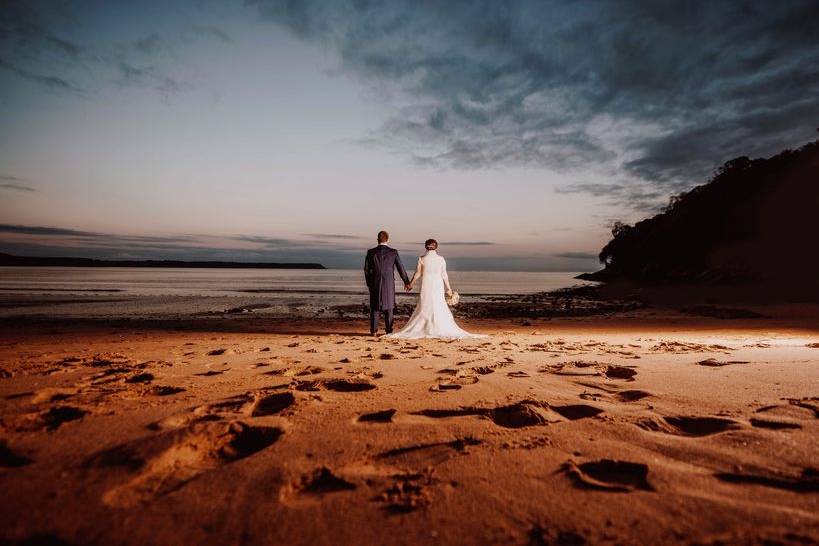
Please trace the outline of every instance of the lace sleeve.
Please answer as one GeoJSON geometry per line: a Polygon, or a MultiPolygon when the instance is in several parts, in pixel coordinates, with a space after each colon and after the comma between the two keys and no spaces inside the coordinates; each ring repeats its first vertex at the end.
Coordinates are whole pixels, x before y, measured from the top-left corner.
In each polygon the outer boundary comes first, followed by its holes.
{"type": "Polygon", "coordinates": [[[417,279],[421,277],[423,266],[423,258],[419,256],[416,269],[411,280],[410,279],[410,284],[414,284],[417,279]]]}
{"type": "Polygon", "coordinates": [[[446,266],[446,261],[442,259],[443,266],[442,267],[442,277],[446,291],[451,292],[451,288],[448,277],[446,266]]]}

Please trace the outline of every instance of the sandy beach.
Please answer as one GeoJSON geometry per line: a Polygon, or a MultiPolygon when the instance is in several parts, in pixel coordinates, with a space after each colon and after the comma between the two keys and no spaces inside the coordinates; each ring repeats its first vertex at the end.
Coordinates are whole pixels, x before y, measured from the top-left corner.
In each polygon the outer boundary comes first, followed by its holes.
{"type": "MultiPolygon", "coordinates": [[[[139,313],[120,320],[96,312],[37,314],[31,301],[15,318],[5,304],[0,343],[0,404],[2,408],[0,538],[13,544],[806,544],[819,541],[819,478],[816,461],[819,432],[819,309],[815,306],[767,306],[755,318],[723,319],[654,308],[550,318],[462,318],[465,328],[491,336],[484,340],[402,342],[371,338],[361,316],[289,319],[246,312],[212,315],[139,313]]],[[[154,309],[135,299],[128,309],[154,309]]]]}

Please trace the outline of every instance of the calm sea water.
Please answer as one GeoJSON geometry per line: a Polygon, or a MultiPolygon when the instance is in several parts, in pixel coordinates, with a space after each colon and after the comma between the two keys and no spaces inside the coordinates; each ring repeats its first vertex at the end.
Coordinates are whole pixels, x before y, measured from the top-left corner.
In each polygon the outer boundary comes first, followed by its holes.
{"type": "MultiPolygon", "coordinates": [[[[224,296],[251,295],[269,296],[276,294],[365,294],[366,290],[362,270],[295,270],[151,268],[38,268],[4,267],[0,269],[0,294],[95,294],[114,293],[132,295],[224,296]]],[[[453,271],[449,274],[452,287],[463,295],[521,294],[547,291],[588,283],[572,278],[578,273],[556,272],[505,272],[453,271]]]]}

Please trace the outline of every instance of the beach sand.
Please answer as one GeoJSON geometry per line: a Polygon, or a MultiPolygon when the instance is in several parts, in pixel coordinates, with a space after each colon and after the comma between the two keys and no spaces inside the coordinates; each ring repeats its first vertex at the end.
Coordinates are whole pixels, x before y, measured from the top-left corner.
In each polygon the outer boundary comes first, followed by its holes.
{"type": "Polygon", "coordinates": [[[47,316],[3,319],[0,337],[0,540],[7,542],[69,544],[807,544],[819,542],[819,314],[814,306],[767,308],[769,318],[719,319],[649,308],[597,316],[538,319],[470,319],[462,326],[492,336],[486,340],[398,342],[368,337],[362,318],[289,320],[241,315],[217,320],[188,317],[121,320],[47,316]]]}

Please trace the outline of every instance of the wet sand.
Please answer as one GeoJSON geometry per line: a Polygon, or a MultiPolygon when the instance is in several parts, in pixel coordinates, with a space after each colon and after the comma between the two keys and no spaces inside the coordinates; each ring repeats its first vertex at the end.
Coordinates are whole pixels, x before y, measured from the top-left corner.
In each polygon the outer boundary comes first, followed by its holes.
{"type": "Polygon", "coordinates": [[[4,317],[0,337],[0,487],[0,539],[10,543],[121,544],[807,544],[819,542],[819,312],[813,306],[766,308],[766,318],[722,319],[648,308],[585,317],[468,319],[465,328],[492,335],[488,340],[399,342],[368,337],[361,318],[287,320],[243,314],[216,319],[182,315],[114,320],[108,315],[4,317]]]}

